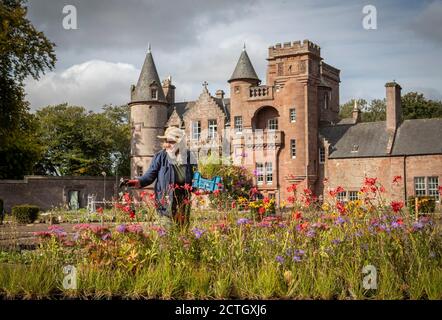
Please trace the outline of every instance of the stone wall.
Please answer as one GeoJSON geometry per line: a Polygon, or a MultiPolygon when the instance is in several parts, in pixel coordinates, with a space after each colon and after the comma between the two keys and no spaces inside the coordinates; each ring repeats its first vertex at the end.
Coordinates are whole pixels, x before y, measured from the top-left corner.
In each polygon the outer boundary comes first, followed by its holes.
{"type": "Polygon", "coordinates": [[[105,184],[106,200],[110,200],[117,194],[115,177],[106,177],[106,180],[102,177],[62,177],[40,176],[25,176],[24,180],[0,180],[0,198],[3,199],[6,212],[10,212],[12,207],[19,204],[30,204],[39,206],[41,210],[47,210],[53,207],[58,207],[67,206],[69,195],[71,191],[78,191],[79,207],[83,208],[87,206],[87,198],[89,194],[95,194],[97,202],[103,200],[104,186],[105,184]]]}

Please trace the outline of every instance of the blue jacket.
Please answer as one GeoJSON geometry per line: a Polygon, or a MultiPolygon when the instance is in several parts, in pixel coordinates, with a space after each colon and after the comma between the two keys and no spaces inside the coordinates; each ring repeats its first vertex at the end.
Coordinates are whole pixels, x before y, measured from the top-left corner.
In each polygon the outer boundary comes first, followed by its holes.
{"type": "MultiPolygon", "coordinates": [[[[175,171],[173,166],[170,162],[166,151],[163,150],[155,154],[148,169],[139,179],[142,188],[151,184],[156,180],[154,188],[156,202],[158,205],[157,209],[159,214],[172,217],[171,207],[172,209],[172,201],[175,201],[173,190],[170,186],[175,184],[175,171]],[[161,200],[167,198],[166,202],[161,200]]],[[[187,151],[187,159],[186,168],[185,183],[192,185],[193,174],[196,166],[190,163],[190,151],[187,151]]]]}

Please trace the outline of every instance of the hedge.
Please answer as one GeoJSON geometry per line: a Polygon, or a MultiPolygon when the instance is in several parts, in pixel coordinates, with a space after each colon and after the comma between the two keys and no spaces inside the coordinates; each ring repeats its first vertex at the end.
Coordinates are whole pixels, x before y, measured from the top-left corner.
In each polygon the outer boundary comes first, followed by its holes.
{"type": "Polygon", "coordinates": [[[18,205],[13,207],[12,210],[12,214],[15,218],[18,223],[20,223],[27,224],[32,223],[38,218],[39,212],[39,207],[34,205],[31,205],[25,204],[23,205],[18,205]]]}

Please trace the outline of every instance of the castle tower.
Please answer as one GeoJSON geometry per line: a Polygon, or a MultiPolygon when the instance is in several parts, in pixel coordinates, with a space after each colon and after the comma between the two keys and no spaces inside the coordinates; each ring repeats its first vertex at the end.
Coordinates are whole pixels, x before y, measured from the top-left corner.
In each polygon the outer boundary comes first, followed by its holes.
{"type": "Polygon", "coordinates": [[[280,166],[289,170],[281,169],[285,181],[293,183],[301,183],[305,186],[315,191],[318,174],[318,132],[320,115],[318,94],[323,84],[321,80],[321,59],[320,47],[307,39],[302,42],[298,41],[284,43],[269,47],[267,78],[267,85],[273,85],[275,89],[275,102],[283,107],[281,111],[284,115],[281,124],[281,129],[285,131],[286,137],[280,156],[280,166]],[[290,112],[295,112],[297,118],[291,122],[290,112]]]}
{"type": "Polygon", "coordinates": [[[236,122],[236,130],[246,128],[251,128],[252,125],[246,109],[244,109],[244,101],[248,101],[249,97],[250,88],[256,86],[261,82],[257,75],[248,55],[245,46],[244,46],[233,73],[228,82],[230,85],[230,98],[231,128],[235,130],[235,120],[236,122]]]}
{"type": "Polygon", "coordinates": [[[168,103],[164,94],[151,51],[150,45],[136,86],[131,85],[130,119],[132,128],[131,147],[131,177],[142,175],[147,169],[154,154],[160,150],[161,146],[157,136],[163,134],[168,115],[168,103]]]}

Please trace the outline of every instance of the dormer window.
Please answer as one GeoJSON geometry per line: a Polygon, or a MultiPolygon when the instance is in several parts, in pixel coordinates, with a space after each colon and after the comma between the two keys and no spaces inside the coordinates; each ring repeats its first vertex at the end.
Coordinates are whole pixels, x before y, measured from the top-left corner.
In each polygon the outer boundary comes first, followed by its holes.
{"type": "Polygon", "coordinates": [[[157,93],[158,93],[157,89],[151,89],[151,96],[152,100],[156,100],[157,98],[157,93]]]}
{"type": "Polygon", "coordinates": [[[358,152],[359,146],[358,144],[353,144],[351,152],[354,153],[358,152]]]}

